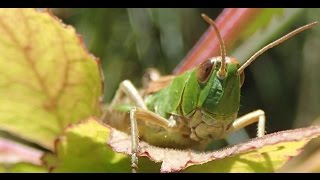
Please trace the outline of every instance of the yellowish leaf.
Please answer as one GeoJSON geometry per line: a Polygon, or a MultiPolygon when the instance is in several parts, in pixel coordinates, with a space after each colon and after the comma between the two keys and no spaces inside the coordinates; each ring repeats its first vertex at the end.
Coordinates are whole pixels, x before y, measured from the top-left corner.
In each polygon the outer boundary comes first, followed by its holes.
{"type": "Polygon", "coordinates": [[[102,89],[101,76],[99,68],[99,61],[93,56],[87,52],[82,41],[78,36],[73,27],[62,24],[60,20],[47,12],[40,12],[34,9],[0,9],[0,129],[4,130],[41,145],[49,149],[53,149],[53,144],[54,140],[68,124],[77,122],[90,116],[100,114],[100,97],[102,93],[102,89]]]}

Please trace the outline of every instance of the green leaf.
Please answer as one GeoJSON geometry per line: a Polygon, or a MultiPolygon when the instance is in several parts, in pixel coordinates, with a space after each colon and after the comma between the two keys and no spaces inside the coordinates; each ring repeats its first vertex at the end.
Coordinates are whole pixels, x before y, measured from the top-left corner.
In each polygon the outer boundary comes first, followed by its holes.
{"type": "Polygon", "coordinates": [[[98,60],[93,56],[87,52],[82,41],[78,36],[73,27],[62,24],[59,19],[47,12],[40,12],[33,9],[1,9],[0,12],[0,123],[0,129],[4,130],[36,143],[48,149],[53,149],[53,144],[54,140],[68,124],[77,122],[90,116],[100,114],[100,97],[102,93],[102,86],[98,60]]]}
{"type": "Polygon", "coordinates": [[[18,164],[9,165],[11,166],[6,166],[0,165],[0,172],[13,173],[44,173],[48,172],[48,169],[43,166],[31,164],[32,163],[16,163],[18,164]]]}
{"type": "MultiPolygon", "coordinates": [[[[161,172],[173,172],[177,171],[190,172],[275,172],[293,157],[299,154],[302,148],[312,139],[320,136],[320,126],[311,126],[311,127],[280,132],[266,135],[260,138],[256,138],[244,143],[228,147],[224,149],[216,151],[202,152],[187,150],[180,150],[156,147],[150,145],[145,142],[140,142],[140,149],[139,156],[147,156],[153,161],[158,163],[162,162],[161,168],[161,172]]],[[[114,131],[112,137],[108,143],[112,146],[115,151],[130,154],[130,137],[125,133],[114,131]]]]}
{"type": "MultiPolygon", "coordinates": [[[[94,118],[90,118],[85,121],[78,124],[67,127],[64,134],[57,139],[55,149],[55,154],[48,153],[43,158],[43,160],[48,167],[52,172],[131,172],[131,161],[129,155],[114,152],[107,144],[110,132],[110,127],[103,125],[94,118]]],[[[141,171],[159,171],[160,167],[161,166],[149,161],[145,158],[140,162],[142,166],[141,171]]]]}

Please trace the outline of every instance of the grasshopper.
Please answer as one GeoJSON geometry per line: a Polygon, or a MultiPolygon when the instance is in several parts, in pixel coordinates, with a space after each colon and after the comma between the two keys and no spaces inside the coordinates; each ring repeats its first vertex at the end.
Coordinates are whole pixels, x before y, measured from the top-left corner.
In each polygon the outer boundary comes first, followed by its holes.
{"type": "Polygon", "coordinates": [[[225,138],[226,135],[245,127],[253,123],[258,122],[257,136],[262,137],[265,133],[265,126],[266,118],[263,110],[256,110],[241,117],[237,118],[240,104],[240,91],[241,87],[244,82],[244,69],[250,65],[255,59],[269,49],[283,42],[297,34],[310,28],[316,25],[319,22],[314,22],[301,27],[293,31],[260,49],[241,66],[235,58],[226,56],[226,52],[224,42],[217,27],[212,19],[202,13],[203,19],[212,26],[218,37],[220,44],[220,50],[221,56],[210,58],[194,68],[177,76],[169,76],[159,77],[158,74],[150,74],[151,80],[146,88],[140,91],[128,80],[122,81],[112,101],[106,110],[105,120],[111,125],[124,131],[131,135],[132,165],[132,171],[136,172],[138,167],[139,137],[152,145],[164,147],[179,148],[204,149],[212,140],[225,138]]]}

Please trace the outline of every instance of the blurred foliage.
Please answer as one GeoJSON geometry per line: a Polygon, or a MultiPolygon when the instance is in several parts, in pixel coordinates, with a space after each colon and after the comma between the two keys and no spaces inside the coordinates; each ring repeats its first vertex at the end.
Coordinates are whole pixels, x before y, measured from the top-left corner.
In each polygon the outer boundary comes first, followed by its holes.
{"type": "MultiPolygon", "coordinates": [[[[320,106],[320,83],[319,78],[320,71],[316,68],[320,67],[320,54],[318,50],[320,49],[320,43],[319,39],[320,35],[320,28],[314,28],[311,32],[306,35],[305,43],[303,43],[302,50],[302,57],[303,59],[301,67],[301,74],[299,74],[300,82],[298,89],[299,92],[297,104],[297,115],[295,123],[295,126],[304,126],[310,124],[315,118],[319,116],[320,106]]],[[[307,21],[320,20],[320,13],[319,9],[311,9],[307,11],[306,16],[307,21]]]]}
{"type": "Polygon", "coordinates": [[[58,15],[67,24],[74,25],[78,33],[82,35],[90,51],[102,60],[102,64],[105,76],[106,87],[105,92],[105,99],[108,103],[112,98],[119,83],[125,79],[129,79],[135,83],[138,87],[141,85],[141,78],[145,71],[144,70],[149,67],[155,67],[160,70],[163,74],[170,74],[172,70],[181,60],[196,42],[208,25],[201,20],[199,13],[205,12],[212,17],[216,16],[220,13],[221,9],[208,10],[194,9],[144,9],[135,9],[54,9],[54,13],[58,15]]]}
{"type": "MultiPolygon", "coordinates": [[[[314,50],[305,47],[312,38],[315,42],[319,41],[315,32],[319,31],[319,27],[317,26],[292,38],[286,42],[268,51],[247,69],[245,84],[242,90],[242,113],[248,112],[254,107],[265,110],[267,119],[267,132],[272,132],[290,128],[303,127],[311,124],[320,113],[319,83],[319,71],[315,70],[316,63],[320,64],[320,54],[314,50]],[[313,61],[313,65],[309,64],[313,61]]],[[[319,11],[314,9],[303,9],[296,17],[284,24],[276,24],[272,24],[284,27],[272,37],[277,38],[293,29],[297,28],[311,22],[319,20],[319,16],[314,15],[319,11]],[[312,16],[308,15],[313,12],[312,16]]],[[[252,134],[256,131],[255,127],[250,127],[252,134]]]]}
{"type": "MultiPolygon", "coordinates": [[[[74,25],[78,33],[82,35],[90,51],[102,59],[102,65],[105,76],[105,102],[110,102],[119,83],[125,79],[131,79],[139,88],[144,70],[149,67],[156,67],[164,74],[170,74],[175,66],[180,62],[201,36],[208,26],[200,17],[200,13],[205,13],[214,19],[223,9],[156,9],[54,9],[54,12],[68,24],[74,25]]],[[[319,71],[317,71],[320,61],[320,54],[317,50],[320,28],[316,27],[291,39],[267,52],[262,56],[246,70],[246,79],[242,90],[241,115],[257,109],[265,110],[267,118],[267,133],[291,128],[295,125],[300,127],[310,124],[320,113],[319,71]]],[[[298,15],[285,24],[281,25],[282,29],[272,38],[275,39],[288,32],[309,22],[319,20],[319,11],[314,9],[303,9],[298,15]]],[[[256,126],[247,127],[254,137],[256,130],[256,126]]],[[[278,10],[273,11],[280,19],[284,15],[278,10]]],[[[248,33],[254,32],[254,25],[248,29],[248,33]]],[[[245,52],[253,49],[240,49],[245,52]]],[[[278,25],[270,23],[270,26],[278,25]]]]}

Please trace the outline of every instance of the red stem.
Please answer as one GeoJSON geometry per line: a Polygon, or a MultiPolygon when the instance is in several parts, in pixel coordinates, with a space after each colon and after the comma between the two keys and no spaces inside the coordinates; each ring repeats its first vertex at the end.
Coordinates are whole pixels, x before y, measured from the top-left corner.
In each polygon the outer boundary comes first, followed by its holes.
{"type": "MultiPolygon", "coordinates": [[[[239,36],[245,29],[245,28],[250,22],[260,11],[260,9],[252,8],[225,8],[216,20],[216,23],[219,28],[221,35],[225,42],[226,48],[227,49],[231,48],[234,43],[238,40],[239,36]]],[[[176,68],[174,70],[173,74],[179,74],[185,71],[194,67],[199,64],[203,61],[211,57],[220,55],[219,46],[219,42],[217,37],[213,29],[209,27],[204,34],[192,49],[176,68]]]]}

